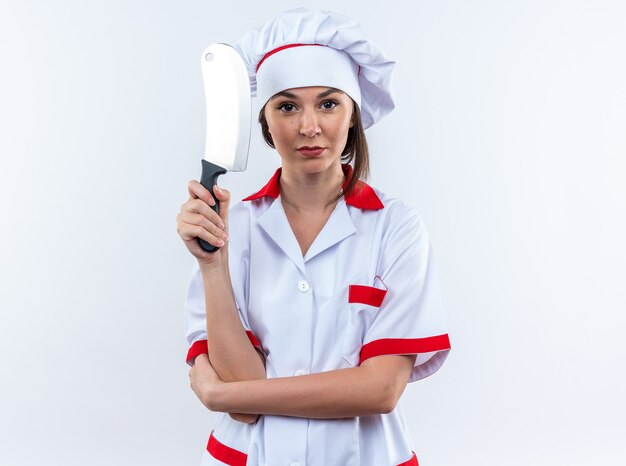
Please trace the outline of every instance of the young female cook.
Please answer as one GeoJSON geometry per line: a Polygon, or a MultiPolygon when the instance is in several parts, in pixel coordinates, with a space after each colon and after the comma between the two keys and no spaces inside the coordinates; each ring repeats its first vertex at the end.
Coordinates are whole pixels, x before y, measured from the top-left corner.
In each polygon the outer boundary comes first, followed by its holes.
{"type": "Polygon", "coordinates": [[[282,164],[265,186],[229,210],[230,193],[223,188],[215,192],[220,203],[219,216],[208,207],[214,203],[211,193],[196,181],[189,182],[189,196],[177,218],[177,231],[197,261],[190,278],[185,308],[191,387],[207,408],[220,413],[202,457],[202,465],[295,466],[355,466],[418,465],[418,461],[401,412],[396,405],[407,383],[422,379],[440,369],[450,349],[431,244],[423,220],[411,206],[368,185],[368,151],[364,131],[395,108],[389,80],[395,63],[366,38],[354,19],[331,12],[302,9],[288,10],[258,29],[248,32],[235,46],[248,65],[252,92],[264,105],[259,116],[265,141],[278,152],[282,164]],[[198,246],[197,236],[221,248],[208,254],[198,246]]]}

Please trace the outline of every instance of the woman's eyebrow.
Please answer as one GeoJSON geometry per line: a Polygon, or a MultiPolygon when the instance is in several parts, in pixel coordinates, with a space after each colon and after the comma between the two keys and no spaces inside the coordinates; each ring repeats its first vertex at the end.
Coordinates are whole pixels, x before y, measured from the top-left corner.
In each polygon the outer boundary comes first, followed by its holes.
{"type": "MultiPolygon", "coordinates": [[[[282,91],[278,93],[271,99],[279,98],[278,97],[282,96],[293,99],[297,99],[298,97],[294,94],[290,92],[286,91],[282,91]]],[[[321,98],[336,92],[340,92],[338,89],[332,88],[318,94],[317,98],[321,98]]]]}
{"type": "Polygon", "coordinates": [[[318,95],[318,98],[321,98],[336,92],[340,92],[338,89],[332,88],[328,90],[323,92],[318,95]]]}
{"type": "Polygon", "coordinates": [[[283,96],[285,97],[294,99],[298,97],[297,96],[289,92],[285,91],[282,91],[277,94],[273,96],[271,100],[277,99],[279,97],[283,96]]]}

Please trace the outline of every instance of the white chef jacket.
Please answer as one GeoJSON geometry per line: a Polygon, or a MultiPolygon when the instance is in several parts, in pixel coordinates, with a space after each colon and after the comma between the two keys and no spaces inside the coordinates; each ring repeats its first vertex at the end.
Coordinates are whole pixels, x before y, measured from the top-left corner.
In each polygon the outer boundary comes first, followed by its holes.
{"type": "MultiPolygon", "coordinates": [[[[304,257],[287,219],[280,198],[280,167],[262,189],[231,208],[229,215],[229,269],[239,316],[251,342],[265,357],[267,378],[293,376],[359,366],[366,359],[385,354],[417,354],[409,382],[417,381],[436,372],[448,356],[450,346],[433,252],[425,225],[415,209],[359,180],[360,190],[341,199],[304,257]]],[[[418,466],[418,461],[399,405],[391,413],[338,419],[314,419],[263,414],[254,425],[235,421],[226,413],[219,413],[202,456],[201,465],[270,466],[418,466]]],[[[189,344],[187,362],[191,365],[198,354],[207,353],[204,289],[197,262],[190,277],[185,304],[186,337],[189,344]]],[[[347,176],[344,188],[352,171],[350,164],[342,164],[347,176]]]]}

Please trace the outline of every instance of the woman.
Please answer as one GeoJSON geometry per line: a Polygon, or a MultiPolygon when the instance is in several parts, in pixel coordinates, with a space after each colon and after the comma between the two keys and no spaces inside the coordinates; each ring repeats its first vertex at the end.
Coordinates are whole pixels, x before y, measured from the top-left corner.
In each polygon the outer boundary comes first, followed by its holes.
{"type": "Polygon", "coordinates": [[[389,80],[394,63],[363,36],[355,20],[330,12],[300,8],[282,13],[261,28],[247,33],[235,46],[248,65],[252,91],[263,105],[259,118],[265,140],[281,157],[281,166],[264,187],[229,210],[230,192],[214,187],[220,206],[219,217],[209,206],[215,204],[211,193],[194,180],[189,183],[190,197],[177,217],[177,230],[197,262],[190,279],[185,307],[191,387],[207,408],[221,413],[211,433],[201,464],[321,466],[372,465],[418,465],[417,458],[400,410],[395,407],[406,385],[434,373],[446,359],[450,348],[428,233],[416,210],[367,184],[368,152],[364,130],[394,109],[389,80]],[[220,247],[215,253],[205,253],[197,244],[198,237],[220,247]]]}

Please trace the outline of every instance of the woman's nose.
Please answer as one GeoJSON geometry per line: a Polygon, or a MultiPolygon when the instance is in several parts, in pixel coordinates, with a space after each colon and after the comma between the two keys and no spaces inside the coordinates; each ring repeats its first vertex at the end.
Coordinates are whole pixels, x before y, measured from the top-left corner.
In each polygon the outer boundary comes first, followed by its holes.
{"type": "Polygon", "coordinates": [[[305,109],[302,113],[300,125],[300,133],[310,137],[313,137],[321,132],[315,111],[310,109],[308,110],[305,109]]]}

